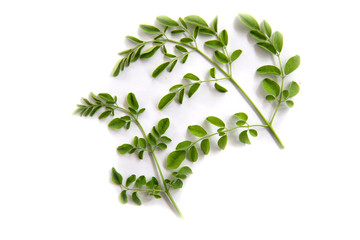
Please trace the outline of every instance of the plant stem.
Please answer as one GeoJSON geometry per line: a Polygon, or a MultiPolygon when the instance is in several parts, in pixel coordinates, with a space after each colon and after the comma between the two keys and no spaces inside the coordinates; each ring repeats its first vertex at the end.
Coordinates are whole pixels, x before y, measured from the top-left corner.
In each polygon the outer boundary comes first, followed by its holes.
{"type": "MultiPolygon", "coordinates": [[[[163,176],[162,170],[155,154],[154,150],[150,144],[148,142],[147,145],[148,151],[152,157],[153,161],[154,160],[157,170],[159,174],[164,187],[164,190],[159,191],[162,192],[164,192],[167,196],[173,206],[177,212],[180,217],[183,218],[183,216],[180,210],[172,196],[169,190],[165,181],[164,174],[163,176]]],[[[117,106],[118,109],[126,113],[133,118],[134,122],[135,122],[142,133],[145,139],[147,139],[146,133],[140,122],[138,120],[133,114],[126,109],[121,107],[117,106]]]]}

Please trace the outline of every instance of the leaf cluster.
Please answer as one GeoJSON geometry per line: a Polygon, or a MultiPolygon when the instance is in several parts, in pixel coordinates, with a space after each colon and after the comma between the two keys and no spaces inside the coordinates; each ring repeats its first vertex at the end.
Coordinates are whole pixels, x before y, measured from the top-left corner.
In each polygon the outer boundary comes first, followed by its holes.
{"type": "Polygon", "coordinates": [[[199,154],[199,148],[204,155],[209,154],[210,150],[210,138],[214,136],[219,136],[219,139],[217,140],[217,144],[220,149],[224,150],[227,144],[228,138],[228,133],[233,130],[241,128],[245,128],[245,130],[242,130],[239,135],[239,141],[245,144],[251,144],[249,136],[255,137],[258,135],[256,130],[252,126],[247,123],[248,117],[246,113],[240,112],[233,115],[237,118],[236,126],[231,128],[227,128],[223,120],[219,118],[214,116],[210,116],[206,118],[206,121],[218,128],[215,133],[208,134],[204,127],[197,125],[192,125],[188,126],[188,130],[191,134],[197,138],[197,139],[193,141],[187,140],[181,142],[176,145],[176,150],[170,153],[167,158],[167,168],[172,169],[177,169],[187,157],[190,161],[195,162],[198,160],[199,154]]]}

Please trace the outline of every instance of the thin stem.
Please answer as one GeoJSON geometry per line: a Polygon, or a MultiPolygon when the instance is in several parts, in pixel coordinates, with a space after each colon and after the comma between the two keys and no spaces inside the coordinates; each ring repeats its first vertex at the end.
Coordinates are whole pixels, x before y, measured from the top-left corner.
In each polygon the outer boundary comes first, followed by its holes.
{"type": "MultiPolygon", "coordinates": [[[[280,91],[280,96],[278,102],[278,103],[274,112],[271,118],[270,123],[271,124],[272,124],[274,120],[279,108],[281,103],[282,103],[282,93],[284,84],[284,80],[286,76],[285,77],[284,71],[281,60],[280,53],[278,53],[277,56],[280,68],[281,74],[281,78],[282,78],[281,82],[280,91]]],[[[268,39],[269,41],[271,40],[269,39],[268,39]]]]}

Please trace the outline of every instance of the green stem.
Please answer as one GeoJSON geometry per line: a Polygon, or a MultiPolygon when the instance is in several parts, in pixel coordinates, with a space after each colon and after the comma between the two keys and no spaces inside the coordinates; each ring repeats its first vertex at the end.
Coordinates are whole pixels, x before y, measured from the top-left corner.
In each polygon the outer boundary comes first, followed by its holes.
{"type": "MultiPolygon", "coordinates": [[[[285,76],[283,67],[282,66],[281,58],[280,57],[280,53],[278,53],[277,56],[280,68],[281,74],[281,79],[282,77],[280,91],[280,96],[278,102],[278,103],[274,112],[271,118],[270,123],[271,124],[272,124],[274,120],[279,108],[281,103],[282,103],[282,94],[284,83],[285,76]]],[[[268,40],[271,42],[269,38],[268,40]]]]}
{"type": "MultiPolygon", "coordinates": [[[[160,191],[165,193],[180,217],[183,218],[183,216],[180,210],[172,196],[169,190],[165,181],[165,179],[161,169],[160,165],[154,152],[154,150],[151,145],[147,143],[147,147],[154,161],[162,182],[165,190],[160,191]]],[[[147,138],[146,133],[144,129],[136,117],[130,112],[127,109],[117,106],[118,109],[126,113],[133,118],[134,122],[136,123],[143,135],[145,139],[147,138]]]]}

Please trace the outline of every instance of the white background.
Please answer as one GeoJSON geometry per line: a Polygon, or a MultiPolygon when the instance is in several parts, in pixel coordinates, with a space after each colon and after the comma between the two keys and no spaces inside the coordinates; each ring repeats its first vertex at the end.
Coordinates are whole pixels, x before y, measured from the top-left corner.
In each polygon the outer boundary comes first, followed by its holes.
{"type": "MultiPolygon", "coordinates": [[[[0,1],[0,86],[1,91],[0,160],[0,239],[123,239],[128,236],[137,239],[210,239],[313,239],[360,239],[359,108],[359,16],[355,1],[180,1],[62,1],[0,1]],[[260,21],[265,18],[275,30],[281,31],[284,36],[283,58],[287,59],[296,54],[301,55],[302,61],[300,68],[289,76],[289,80],[295,80],[302,86],[293,109],[282,109],[275,121],[275,127],[286,147],[282,151],[265,130],[259,130],[259,136],[249,147],[238,143],[236,134],[232,135],[225,151],[216,150],[215,141],[211,154],[190,165],[194,173],[174,196],[185,217],[183,221],[172,212],[165,200],[144,200],[143,206],[121,205],[118,197],[120,189],[109,182],[109,170],[114,166],[126,176],[133,173],[152,176],[154,168],[148,157],[142,162],[129,155],[119,156],[116,152],[117,145],[130,141],[136,130],[114,132],[107,129],[106,122],[71,115],[76,105],[91,92],[108,92],[118,96],[121,104],[128,91],[136,94],[141,105],[148,109],[140,118],[147,130],[163,117],[170,117],[171,125],[168,134],[175,141],[168,147],[173,150],[176,143],[189,137],[185,128],[192,124],[202,124],[207,116],[214,115],[226,120],[227,124],[234,124],[233,113],[245,110],[254,124],[260,121],[230,82],[224,84],[230,91],[226,94],[219,94],[209,85],[202,86],[192,99],[185,98],[183,106],[173,103],[162,113],[156,109],[157,103],[171,85],[179,82],[185,73],[192,72],[205,79],[210,64],[194,53],[185,65],[178,65],[172,74],[165,73],[155,80],[151,78],[151,71],[164,60],[159,54],[149,61],[138,61],[116,78],[111,77],[112,67],[119,58],[116,53],[132,45],[123,39],[127,35],[143,36],[137,28],[140,23],[154,24],[157,15],[165,14],[173,18],[194,14],[200,15],[209,22],[218,14],[220,29],[226,28],[230,36],[229,50],[240,48],[245,52],[234,65],[234,76],[268,117],[273,107],[263,100],[263,93],[260,87],[261,77],[254,73],[258,66],[274,63],[272,57],[255,47],[254,43],[236,17],[239,12],[250,13],[260,21]]],[[[160,153],[159,158],[163,164],[166,155],[160,153]]],[[[215,130],[208,126],[209,132],[215,130]]]]}

